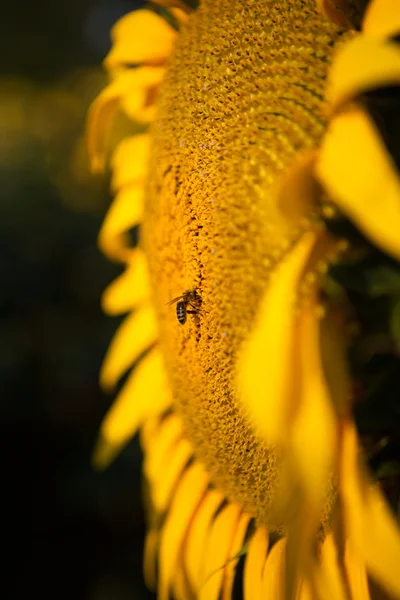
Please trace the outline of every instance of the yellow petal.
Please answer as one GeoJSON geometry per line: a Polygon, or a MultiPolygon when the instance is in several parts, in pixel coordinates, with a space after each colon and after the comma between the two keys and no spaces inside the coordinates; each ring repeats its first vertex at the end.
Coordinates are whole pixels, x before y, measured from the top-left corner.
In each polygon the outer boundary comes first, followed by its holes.
{"type": "MultiPolygon", "coordinates": [[[[154,436],[150,443],[144,447],[145,454],[144,463],[144,472],[150,483],[150,488],[154,480],[159,479],[162,475],[163,466],[167,458],[179,441],[183,434],[182,429],[182,423],[180,419],[173,414],[165,417],[157,428],[154,436]]],[[[144,427],[146,427],[147,422],[144,427]]]]}
{"type": "Polygon", "coordinates": [[[130,245],[128,233],[130,229],[140,224],[143,213],[143,205],[144,191],[142,185],[133,185],[124,188],[120,191],[114,200],[106,216],[100,231],[98,239],[98,243],[100,248],[109,258],[120,261],[127,261],[133,257],[133,249],[130,245]]]}
{"type": "Polygon", "coordinates": [[[266,292],[260,306],[253,332],[244,347],[238,365],[238,380],[239,396],[259,433],[265,437],[268,443],[275,443],[282,438],[287,426],[287,422],[291,412],[291,382],[287,375],[292,372],[292,364],[294,352],[295,310],[299,280],[316,239],[316,233],[307,232],[276,268],[267,287],[266,292]],[[264,368],[268,362],[269,368],[264,368]]]}
{"type": "Polygon", "coordinates": [[[162,356],[159,350],[152,350],[143,359],[131,374],[103,421],[100,431],[99,441],[95,451],[94,462],[96,468],[105,469],[114,458],[136,433],[141,425],[149,416],[162,413],[170,406],[171,400],[169,390],[167,386],[162,356]]]}
{"type": "Polygon", "coordinates": [[[101,385],[108,390],[112,390],[116,384],[118,380],[124,373],[138,359],[142,353],[150,348],[155,342],[157,338],[157,327],[155,314],[151,307],[143,307],[130,315],[125,319],[117,331],[110,345],[101,370],[100,377],[101,385]]]}
{"type": "Polygon", "coordinates": [[[369,36],[385,37],[386,38],[400,34],[400,13],[398,0],[370,0],[364,17],[363,26],[363,32],[369,36]]]}
{"type": "Polygon", "coordinates": [[[357,437],[354,424],[349,421],[344,424],[343,431],[343,448],[341,458],[341,479],[339,488],[343,499],[343,508],[348,536],[355,553],[366,565],[368,571],[387,592],[396,598],[400,598],[400,571],[399,567],[400,549],[400,530],[377,485],[369,482],[366,476],[358,465],[358,458],[357,437]]]}
{"type": "Polygon", "coordinates": [[[118,145],[111,159],[112,177],[111,186],[116,191],[125,186],[143,181],[147,174],[150,148],[150,136],[147,134],[140,134],[123,139],[118,145]]]}
{"type": "Polygon", "coordinates": [[[103,171],[105,164],[105,152],[109,141],[109,137],[114,118],[121,107],[131,119],[146,119],[146,108],[153,104],[154,100],[151,93],[157,88],[164,75],[164,68],[158,67],[141,67],[136,69],[132,69],[121,72],[115,78],[97,97],[92,104],[88,112],[88,124],[87,137],[88,151],[93,171],[103,171]]]}
{"type": "Polygon", "coordinates": [[[148,269],[146,257],[140,247],[135,247],[132,257],[124,273],[112,282],[104,292],[102,298],[102,308],[104,312],[110,315],[117,315],[125,313],[139,306],[149,300],[151,294],[148,269]]]}
{"type": "Polygon", "coordinates": [[[262,584],[263,574],[267,556],[268,542],[268,533],[264,527],[258,527],[255,532],[249,544],[248,551],[245,562],[244,573],[244,596],[246,600],[263,600],[262,584]]]}
{"type": "Polygon", "coordinates": [[[349,370],[347,362],[347,346],[348,342],[344,314],[341,310],[332,309],[327,312],[321,320],[320,326],[321,330],[320,345],[321,359],[325,377],[333,405],[338,416],[342,417],[348,414],[350,409],[350,397],[351,399],[349,370]]]}
{"type": "Polygon", "coordinates": [[[211,527],[214,516],[224,500],[222,494],[216,490],[209,490],[194,515],[187,537],[183,553],[189,581],[195,593],[199,593],[201,586],[201,576],[204,570],[205,554],[205,550],[211,527]]]}
{"type": "Polygon", "coordinates": [[[348,42],[336,56],[330,71],[327,90],[327,99],[331,106],[332,110],[336,110],[346,103],[359,95],[382,86],[400,84],[400,46],[394,42],[384,42],[378,39],[359,36],[348,42]]]}
{"type": "Polygon", "coordinates": [[[207,475],[199,463],[195,463],[187,469],[182,478],[175,494],[165,523],[162,530],[161,535],[159,558],[159,571],[158,600],[168,600],[178,558],[189,524],[200,502],[206,491],[209,482],[207,475]]]}
{"type": "Polygon", "coordinates": [[[229,558],[225,566],[222,587],[221,600],[232,600],[232,592],[236,569],[239,559],[235,558],[243,548],[246,533],[251,519],[250,515],[246,513],[242,513],[240,517],[229,554],[229,558]]]}
{"type": "MultiPolygon", "coordinates": [[[[134,120],[148,122],[147,114],[151,114],[146,109],[154,106],[155,98],[155,91],[163,79],[165,72],[165,68],[161,67],[141,67],[134,70],[135,77],[132,79],[130,88],[126,87],[121,95],[121,105],[127,116],[134,120]],[[138,90],[141,90],[143,95],[143,101],[139,104],[137,100],[137,96],[138,90]]],[[[117,77],[122,77],[122,74],[117,77]]]]}
{"type": "Polygon", "coordinates": [[[126,65],[145,64],[159,64],[164,62],[171,52],[176,36],[174,29],[159,15],[152,11],[144,9],[140,9],[129,13],[119,19],[112,29],[111,34],[113,45],[111,50],[105,60],[105,66],[111,70],[126,65]]]}
{"type": "Polygon", "coordinates": [[[151,528],[146,534],[144,547],[143,562],[143,573],[146,586],[152,591],[155,591],[157,582],[156,565],[157,554],[159,539],[159,531],[151,528]]]}
{"type": "Polygon", "coordinates": [[[193,450],[187,439],[181,439],[171,453],[163,467],[163,471],[159,475],[158,479],[154,481],[152,488],[152,500],[156,510],[163,512],[167,509],[169,502],[183,471],[193,454],[193,450]]]}
{"type": "MultiPolygon", "coordinates": [[[[156,438],[161,427],[167,419],[163,414],[158,416],[152,417],[146,420],[140,430],[140,442],[142,450],[146,458],[146,454],[150,446],[156,438]]],[[[169,417],[173,415],[168,415],[169,417]]]]}
{"type": "Polygon", "coordinates": [[[330,197],[349,218],[359,227],[363,234],[384,251],[400,259],[400,186],[399,175],[392,159],[381,139],[379,133],[366,113],[357,107],[353,106],[346,111],[335,117],[331,123],[324,138],[316,167],[317,176],[330,197]]]}
{"type": "Polygon", "coordinates": [[[331,532],[326,538],[323,544],[319,565],[315,565],[312,574],[314,577],[314,582],[318,600],[348,600],[345,589],[342,570],[339,565],[337,553],[337,549],[334,542],[331,532]]]}
{"type": "Polygon", "coordinates": [[[174,600],[193,600],[193,595],[188,583],[185,571],[184,570],[182,562],[182,556],[178,561],[174,576],[173,583],[173,596],[174,600]]]}
{"type": "Polygon", "coordinates": [[[262,587],[263,593],[263,600],[283,600],[284,596],[284,581],[285,559],[285,551],[286,541],[285,539],[281,539],[274,545],[269,553],[264,567],[262,587]]]}
{"type": "Polygon", "coordinates": [[[357,600],[371,600],[369,592],[368,582],[365,564],[351,549],[351,542],[347,541],[344,559],[345,571],[350,591],[351,598],[357,600]]]}
{"type": "Polygon", "coordinates": [[[202,584],[200,588],[199,600],[218,600],[222,586],[224,574],[224,569],[238,524],[240,516],[240,505],[230,503],[223,508],[215,518],[209,534],[206,548],[204,569],[202,579],[202,584]]]}
{"type": "Polygon", "coordinates": [[[300,380],[298,410],[288,434],[291,455],[293,464],[306,498],[309,509],[315,512],[317,526],[326,495],[337,438],[336,433],[337,426],[321,364],[320,349],[318,308],[315,296],[301,315],[299,323],[299,344],[300,380]]]}

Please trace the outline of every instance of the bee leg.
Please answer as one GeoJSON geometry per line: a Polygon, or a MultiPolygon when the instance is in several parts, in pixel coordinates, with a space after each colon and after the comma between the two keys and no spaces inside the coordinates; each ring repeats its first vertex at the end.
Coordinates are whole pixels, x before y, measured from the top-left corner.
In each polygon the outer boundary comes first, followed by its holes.
{"type": "Polygon", "coordinates": [[[187,310],[186,313],[189,314],[197,314],[200,312],[197,310],[187,310]]]}

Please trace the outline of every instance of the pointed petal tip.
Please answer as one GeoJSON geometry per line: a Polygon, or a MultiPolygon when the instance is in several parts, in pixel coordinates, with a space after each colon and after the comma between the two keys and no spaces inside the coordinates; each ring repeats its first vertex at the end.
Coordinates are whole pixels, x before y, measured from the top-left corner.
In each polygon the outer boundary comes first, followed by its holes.
{"type": "Polygon", "coordinates": [[[96,442],[95,447],[93,451],[91,463],[94,470],[99,471],[103,471],[107,469],[121,451],[121,446],[110,443],[103,435],[100,435],[96,442]]]}

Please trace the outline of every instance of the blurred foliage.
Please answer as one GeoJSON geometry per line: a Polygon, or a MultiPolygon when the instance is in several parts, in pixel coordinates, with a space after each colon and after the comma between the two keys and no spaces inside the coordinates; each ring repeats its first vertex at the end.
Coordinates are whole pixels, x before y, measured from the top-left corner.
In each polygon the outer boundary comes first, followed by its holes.
{"type": "Polygon", "coordinates": [[[103,289],[120,271],[120,267],[109,263],[98,251],[95,238],[110,201],[107,177],[94,177],[89,173],[84,138],[86,108],[106,81],[100,65],[109,45],[109,29],[119,16],[136,7],[138,3],[112,0],[79,0],[33,3],[19,0],[6,3],[2,16],[0,87],[0,308],[1,443],[6,466],[3,490],[6,537],[4,541],[8,562],[1,594],[3,598],[18,600],[35,594],[44,599],[120,600],[152,598],[143,585],[141,570],[144,528],[140,486],[140,448],[135,441],[106,473],[95,473],[89,461],[99,425],[113,398],[104,396],[98,385],[99,366],[118,322],[102,315],[99,302],[103,289]]]}

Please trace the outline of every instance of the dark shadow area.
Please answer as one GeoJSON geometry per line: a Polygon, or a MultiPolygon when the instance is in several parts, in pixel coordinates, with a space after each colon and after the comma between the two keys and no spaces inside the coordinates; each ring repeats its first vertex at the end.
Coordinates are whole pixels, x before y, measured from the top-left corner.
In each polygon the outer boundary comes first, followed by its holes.
{"type": "Polygon", "coordinates": [[[0,436],[4,470],[2,481],[4,535],[2,539],[5,558],[2,598],[16,600],[34,597],[44,599],[109,600],[148,599],[154,597],[143,587],[142,568],[144,525],[140,485],[141,453],[135,440],[107,472],[99,474],[92,469],[90,459],[98,428],[113,398],[104,395],[98,384],[98,372],[109,342],[120,321],[103,316],[100,307],[101,292],[122,268],[107,261],[97,249],[97,234],[110,201],[107,178],[93,178],[88,171],[83,135],[87,106],[106,81],[99,65],[109,46],[109,29],[117,18],[140,3],[111,0],[73,0],[65,3],[19,1],[7,3],[1,19],[0,124],[0,307],[0,372],[1,406],[0,436]]]}

